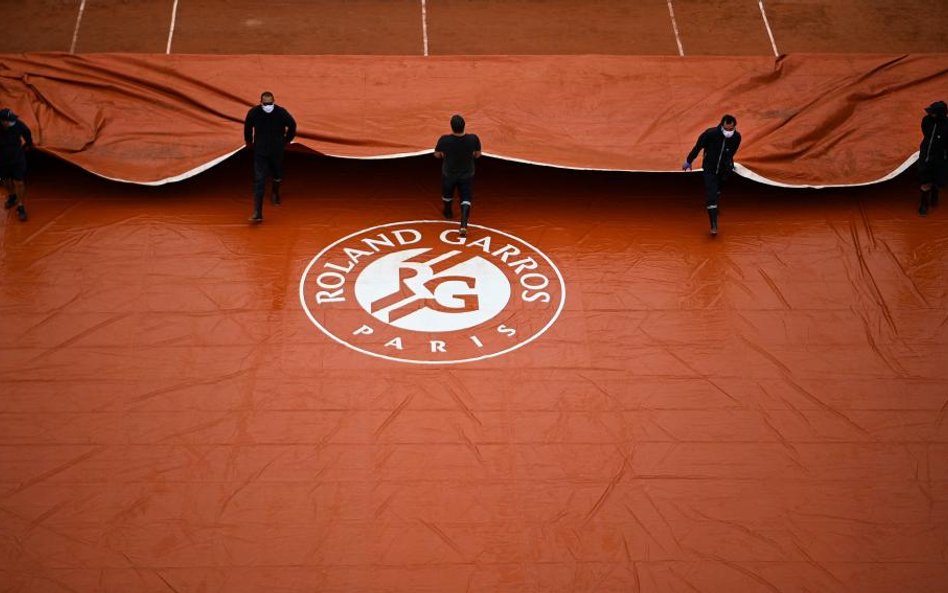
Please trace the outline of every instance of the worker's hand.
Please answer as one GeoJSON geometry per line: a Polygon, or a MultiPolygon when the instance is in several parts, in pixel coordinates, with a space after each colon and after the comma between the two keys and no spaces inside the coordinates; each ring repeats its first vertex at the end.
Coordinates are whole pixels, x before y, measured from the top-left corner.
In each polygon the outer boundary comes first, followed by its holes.
{"type": "Polygon", "coordinates": [[[685,161],[682,165],[682,170],[686,171],[690,171],[691,169],[691,163],[687,161],[685,161]]]}

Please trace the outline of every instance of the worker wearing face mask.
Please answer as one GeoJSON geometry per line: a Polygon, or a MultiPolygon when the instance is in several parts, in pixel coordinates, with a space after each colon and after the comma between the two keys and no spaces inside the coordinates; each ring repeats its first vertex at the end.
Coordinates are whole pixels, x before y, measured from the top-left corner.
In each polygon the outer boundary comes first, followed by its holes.
{"type": "Polygon", "coordinates": [[[734,167],[734,157],[741,143],[741,135],[736,129],[736,118],[731,115],[724,115],[719,125],[704,131],[699,137],[694,147],[688,155],[682,167],[683,170],[691,170],[693,161],[697,158],[699,152],[704,151],[704,155],[702,165],[706,199],[705,203],[709,218],[711,235],[715,236],[718,232],[718,211],[721,184],[729,175],[734,167]]]}
{"type": "Polygon", "coordinates": [[[272,179],[271,201],[275,206],[280,204],[280,187],[283,177],[283,161],[285,145],[294,139],[296,131],[296,122],[286,109],[275,104],[273,93],[266,91],[261,94],[260,103],[249,110],[245,120],[244,133],[245,144],[253,149],[254,159],[254,209],[250,221],[256,223],[263,221],[262,213],[263,199],[267,176],[272,179]]]}
{"type": "Polygon", "coordinates": [[[930,207],[938,206],[940,188],[946,183],[948,175],[948,120],[948,105],[943,101],[936,101],[925,109],[926,113],[921,122],[923,137],[920,147],[917,167],[921,192],[920,203],[918,212],[922,216],[927,216],[930,207]]]}

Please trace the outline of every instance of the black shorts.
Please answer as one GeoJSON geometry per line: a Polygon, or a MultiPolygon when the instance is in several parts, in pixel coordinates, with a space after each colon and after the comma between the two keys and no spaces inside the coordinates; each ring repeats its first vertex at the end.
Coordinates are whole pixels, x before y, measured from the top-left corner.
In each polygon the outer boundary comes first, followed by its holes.
{"type": "Polygon", "coordinates": [[[21,154],[11,159],[6,159],[0,160],[0,179],[6,180],[11,179],[18,181],[24,181],[26,176],[27,167],[25,155],[21,154]]]}

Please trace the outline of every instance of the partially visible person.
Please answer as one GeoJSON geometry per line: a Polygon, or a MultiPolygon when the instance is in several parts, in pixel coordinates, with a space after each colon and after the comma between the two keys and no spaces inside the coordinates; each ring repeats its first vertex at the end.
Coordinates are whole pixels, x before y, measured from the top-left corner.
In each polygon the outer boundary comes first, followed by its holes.
{"type": "Polygon", "coordinates": [[[4,204],[5,209],[16,207],[17,218],[24,223],[29,219],[25,208],[27,163],[25,152],[33,148],[33,143],[31,131],[10,109],[1,109],[0,114],[0,177],[3,181],[8,194],[4,204]]]}
{"type": "Polygon", "coordinates": [[[682,166],[682,170],[691,170],[692,164],[703,149],[704,153],[702,164],[705,192],[705,203],[709,218],[711,235],[716,236],[718,232],[719,201],[722,183],[728,178],[734,167],[734,157],[741,143],[741,135],[736,129],[736,118],[732,115],[727,114],[722,117],[719,125],[705,130],[698,138],[695,145],[682,166]]]}
{"type": "Polygon", "coordinates": [[[938,206],[940,188],[944,186],[948,177],[948,118],[948,105],[943,101],[936,101],[925,109],[926,115],[922,118],[921,127],[923,138],[920,146],[917,167],[921,193],[918,213],[922,216],[927,216],[930,207],[938,206]]]}
{"type": "Polygon", "coordinates": [[[449,119],[452,133],[441,136],[436,144],[434,156],[442,160],[442,190],[443,214],[446,219],[453,219],[453,203],[455,191],[459,194],[461,214],[460,225],[460,237],[466,237],[472,201],[472,184],[475,171],[475,160],[481,156],[481,144],[477,135],[465,133],[465,120],[461,115],[455,114],[449,119]]]}
{"type": "Polygon", "coordinates": [[[273,93],[266,91],[261,94],[260,103],[249,110],[245,119],[244,132],[245,144],[253,149],[254,161],[254,210],[249,220],[257,224],[263,220],[262,211],[266,180],[269,176],[272,180],[271,203],[278,206],[281,202],[280,185],[283,179],[283,165],[285,146],[294,140],[296,132],[296,122],[286,109],[276,105],[273,93]]]}

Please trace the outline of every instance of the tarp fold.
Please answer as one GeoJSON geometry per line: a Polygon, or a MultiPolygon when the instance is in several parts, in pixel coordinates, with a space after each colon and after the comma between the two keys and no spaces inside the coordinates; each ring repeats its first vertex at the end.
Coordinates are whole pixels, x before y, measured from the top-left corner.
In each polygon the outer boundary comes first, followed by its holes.
{"type": "Polygon", "coordinates": [[[502,158],[565,168],[635,171],[676,171],[699,133],[727,112],[736,115],[745,140],[737,159],[738,173],[765,183],[790,186],[858,185],[886,180],[911,165],[920,140],[919,122],[925,105],[943,97],[948,84],[948,56],[941,54],[894,56],[872,55],[798,55],[778,57],[512,56],[485,57],[221,56],[114,54],[20,54],[0,56],[0,93],[34,130],[39,147],[101,176],[134,183],[159,184],[184,179],[208,168],[241,148],[243,118],[262,90],[271,90],[299,121],[298,143],[321,154],[350,158],[384,158],[414,155],[430,149],[454,112],[465,114],[471,131],[481,136],[486,154],[502,158]]]}

